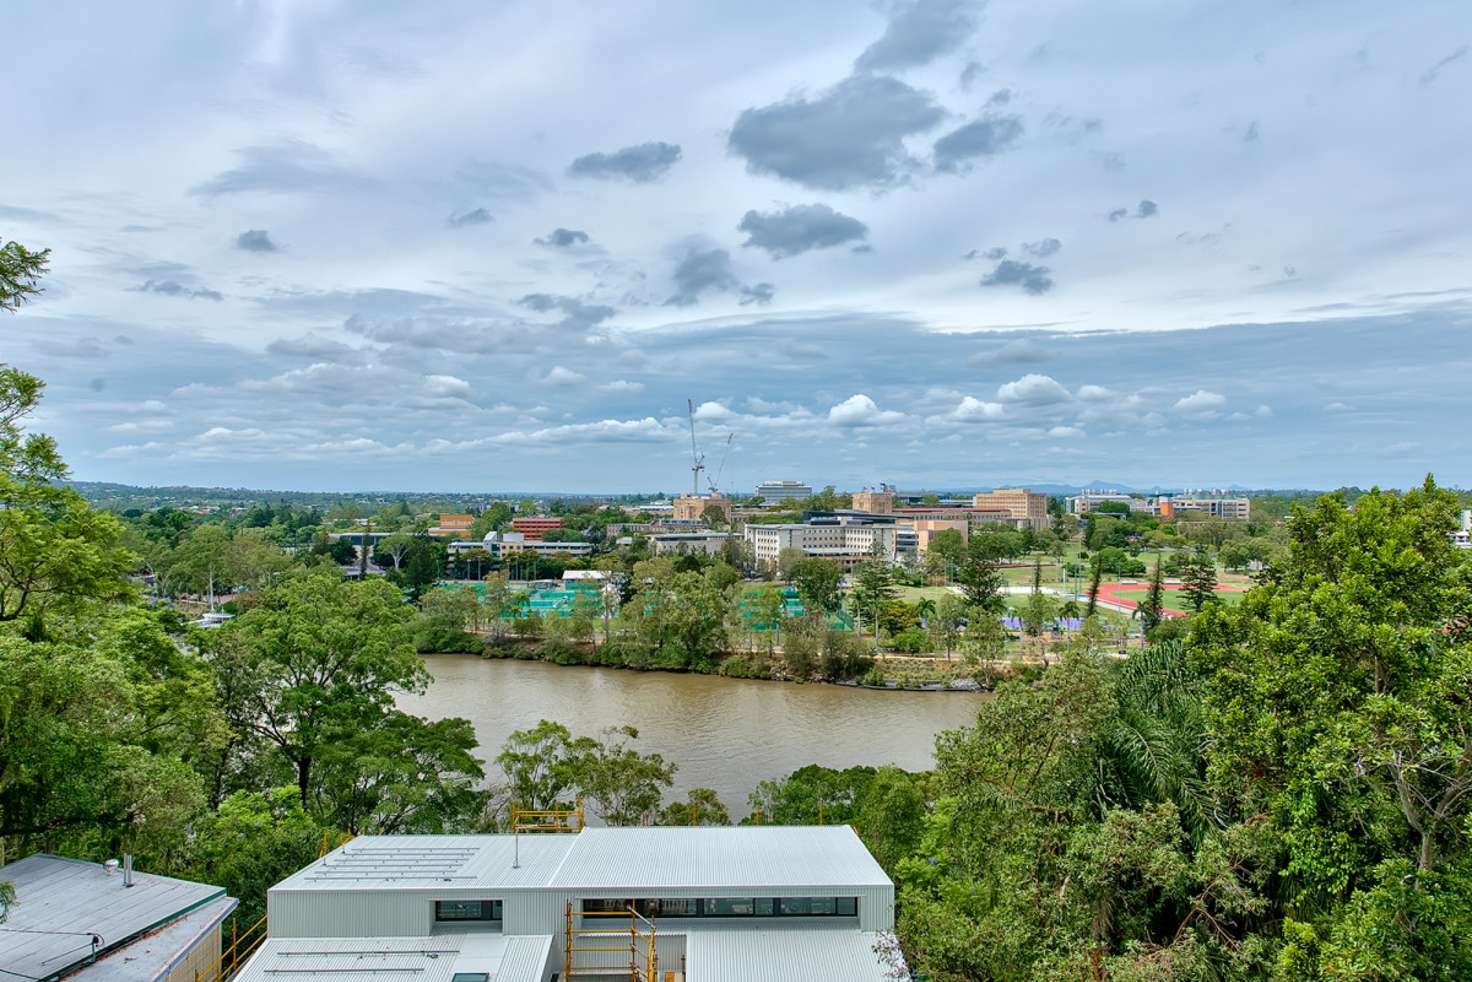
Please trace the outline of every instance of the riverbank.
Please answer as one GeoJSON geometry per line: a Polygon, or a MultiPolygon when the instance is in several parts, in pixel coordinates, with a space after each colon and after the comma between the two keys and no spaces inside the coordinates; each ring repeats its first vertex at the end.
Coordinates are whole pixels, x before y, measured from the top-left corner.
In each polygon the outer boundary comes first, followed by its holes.
{"type": "Polygon", "coordinates": [[[486,659],[541,662],[563,667],[590,667],[711,676],[752,681],[827,685],[883,691],[973,693],[992,689],[999,680],[1025,672],[1028,666],[1011,662],[982,664],[940,660],[928,657],[893,655],[865,656],[857,662],[844,665],[852,670],[846,674],[823,674],[820,670],[801,677],[791,674],[780,651],[727,653],[717,660],[705,660],[687,665],[655,656],[631,662],[624,650],[591,642],[518,638],[503,638],[487,642],[479,656],[486,659]]]}

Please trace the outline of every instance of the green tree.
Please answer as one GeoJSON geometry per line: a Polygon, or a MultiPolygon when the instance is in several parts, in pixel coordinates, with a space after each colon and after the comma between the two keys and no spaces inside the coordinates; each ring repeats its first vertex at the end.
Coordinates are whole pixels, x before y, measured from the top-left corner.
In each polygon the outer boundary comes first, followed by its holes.
{"type": "Polygon", "coordinates": [[[1182,574],[1182,592],[1185,605],[1197,614],[1207,606],[1217,602],[1216,591],[1217,577],[1215,563],[1204,549],[1197,549],[1182,574]]]}
{"type": "Polygon", "coordinates": [[[1157,557],[1146,598],[1139,604],[1139,614],[1146,634],[1155,629],[1164,617],[1164,582],[1161,558],[1157,557]]]}
{"type": "Polygon", "coordinates": [[[966,617],[967,610],[964,598],[948,592],[936,604],[935,614],[931,623],[931,633],[943,649],[949,662],[957,642],[962,624],[966,617]]]}
{"type": "Polygon", "coordinates": [[[731,824],[729,811],[719,798],[717,792],[709,788],[695,788],[688,791],[685,801],[673,801],[666,804],[656,817],[655,824],[663,826],[727,826],[731,824]]]}
{"type": "Polygon", "coordinates": [[[804,559],[794,565],[789,578],[797,590],[806,610],[827,614],[838,610],[841,604],[839,588],[841,574],[836,564],[826,559],[815,557],[804,559]]]}
{"type": "Polygon", "coordinates": [[[677,765],[668,762],[658,753],[640,753],[629,744],[638,737],[638,730],[631,726],[609,728],[604,741],[592,741],[576,762],[575,769],[578,789],[591,806],[593,813],[609,826],[628,826],[641,824],[654,817],[659,808],[664,791],[672,784],[677,765]]]}
{"type": "Polygon", "coordinates": [[[53,438],[23,431],[21,424],[38,407],[45,384],[36,377],[0,364],[0,623],[27,618],[38,624],[53,607],[95,599],[119,599],[129,592],[123,576],[134,568],[137,561],[122,547],[123,525],[113,516],[93,510],[77,492],[58,483],[68,475],[53,438]]]}
{"type": "Polygon", "coordinates": [[[893,570],[889,564],[881,559],[870,559],[860,564],[855,570],[853,576],[853,585],[849,598],[855,623],[872,625],[875,637],[879,637],[880,623],[885,605],[894,598],[893,570]]]}
{"type": "Polygon", "coordinates": [[[996,563],[996,555],[988,538],[977,535],[971,538],[954,576],[955,582],[960,585],[969,606],[994,613],[1000,613],[1006,608],[1001,592],[1003,577],[996,563]]]}
{"type": "Polygon", "coordinates": [[[32,250],[14,241],[6,241],[0,248],[0,311],[15,311],[22,305],[43,292],[39,282],[49,263],[50,249],[32,250]]]}
{"type": "Polygon", "coordinates": [[[1103,572],[1103,566],[1096,555],[1091,564],[1090,576],[1085,613],[1085,618],[1094,618],[1097,612],[1098,597],[1102,582],[1103,572]]]}
{"type": "Polygon", "coordinates": [[[273,744],[293,767],[303,806],[312,806],[313,766],[322,750],[345,733],[375,725],[390,711],[396,693],[422,691],[429,679],[408,638],[413,613],[392,586],[380,579],[349,583],[330,570],[298,572],[285,577],[260,593],[253,607],[221,629],[214,662],[217,674],[238,673],[250,682],[249,701],[255,716],[246,724],[273,744]]]}

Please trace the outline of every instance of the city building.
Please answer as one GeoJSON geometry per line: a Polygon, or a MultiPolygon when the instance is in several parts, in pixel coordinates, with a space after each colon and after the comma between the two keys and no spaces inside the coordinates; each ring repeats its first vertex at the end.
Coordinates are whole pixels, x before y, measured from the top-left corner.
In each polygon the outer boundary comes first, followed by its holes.
{"type": "Polygon", "coordinates": [[[449,543],[450,552],[463,552],[482,548],[494,558],[522,552],[529,552],[541,555],[582,556],[590,555],[594,548],[592,543],[580,541],[550,541],[529,539],[522,532],[490,532],[481,540],[462,540],[449,543]]]}
{"type": "Polygon", "coordinates": [[[550,516],[518,516],[512,518],[511,523],[512,530],[523,534],[528,541],[543,541],[546,532],[563,528],[563,522],[560,517],[550,516]]]}
{"type": "Polygon", "coordinates": [[[195,982],[216,964],[221,955],[220,925],[238,904],[220,887],[136,871],[131,856],[101,864],[36,853],[0,868],[0,880],[14,885],[16,902],[5,910],[0,933],[0,978],[40,982],[53,982],[64,977],[75,982],[195,982]]]}
{"type": "Polygon", "coordinates": [[[1461,511],[1459,529],[1453,533],[1452,541],[1453,547],[1464,549],[1472,549],[1472,509],[1465,509],[1461,511]]]}
{"type": "Polygon", "coordinates": [[[1003,512],[1020,527],[1030,527],[1039,531],[1050,526],[1051,520],[1048,511],[1048,495],[1038,492],[1033,492],[1025,488],[1000,488],[974,495],[972,504],[977,510],[1003,512]]]}
{"type": "Polygon", "coordinates": [[[881,523],[846,520],[839,519],[816,519],[801,523],[769,524],[749,524],[744,527],[743,536],[752,549],[753,558],[758,564],[775,565],[783,549],[796,549],[808,557],[819,557],[833,561],[846,571],[874,557],[876,552],[885,560],[894,561],[897,549],[896,527],[893,522],[881,523]]]}
{"type": "Polygon", "coordinates": [[[1132,513],[1155,513],[1154,505],[1146,499],[1136,496],[1118,492],[1086,491],[1078,495],[1065,498],[1067,512],[1074,514],[1086,514],[1096,510],[1098,506],[1107,502],[1126,505],[1132,513]]]}
{"type": "Polygon", "coordinates": [[[1245,497],[1190,497],[1186,496],[1168,497],[1163,496],[1156,501],[1158,515],[1163,520],[1175,520],[1181,517],[1181,512],[1195,512],[1214,518],[1230,521],[1247,521],[1250,517],[1250,499],[1245,497]]]}
{"type": "Polygon", "coordinates": [[[720,555],[725,551],[732,534],[727,532],[706,530],[702,531],[672,532],[655,534],[649,539],[655,556],[696,554],[709,556],[720,555]]]}
{"type": "Polygon", "coordinates": [[[911,518],[897,515],[897,527],[907,526],[913,530],[916,538],[916,550],[919,555],[928,552],[932,539],[942,531],[953,530],[958,531],[963,542],[968,542],[971,523],[969,517],[951,518],[911,518]]]}
{"type": "Polygon", "coordinates": [[[239,982],[278,982],[289,978],[398,979],[437,982],[546,982],[579,978],[730,982],[761,979],[801,979],[807,982],[877,982],[894,977],[874,949],[894,924],[894,886],[850,827],[844,826],[594,827],[566,834],[361,836],[275,885],[268,893],[269,937],[237,978],[239,982]]]}
{"type": "Polygon", "coordinates": [[[673,507],[673,515],[674,519],[703,520],[708,508],[718,508],[724,517],[730,517],[732,502],[728,497],[720,494],[708,495],[683,495],[675,499],[673,507]]]}
{"type": "Polygon", "coordinates": [[[879,515],[889,515],[895,511],[895,492],[887,487],[877,490],[866,489],[852,494],[852,510],[879,515]]]}
{"type": "Polygon", "coordinates": [[[426,531],[430,536],[453,538],[467,536],[475,517],[469,514],[446,514],[442,513],[436,525],[426,531]]]}
{"type": "Polygon", "coordinates": [[[765,504],[770,504],[803,499],[811,497],[814,492],[813,488],[798,481],[788,480],[768,480],[757,486],[754,493],[760,497],[765,504]]]}

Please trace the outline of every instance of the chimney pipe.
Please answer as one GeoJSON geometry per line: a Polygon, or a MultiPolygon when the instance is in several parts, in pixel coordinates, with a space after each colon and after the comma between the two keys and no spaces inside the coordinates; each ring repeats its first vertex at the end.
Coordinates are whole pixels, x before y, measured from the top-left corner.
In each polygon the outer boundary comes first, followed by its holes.
{"type": "Polygon", "coordinates": [[[129,853],[124,853],[123,860],[123,883],[125,887],[131,887],[134,885],[133,874],[133,856],[129,853]]]}

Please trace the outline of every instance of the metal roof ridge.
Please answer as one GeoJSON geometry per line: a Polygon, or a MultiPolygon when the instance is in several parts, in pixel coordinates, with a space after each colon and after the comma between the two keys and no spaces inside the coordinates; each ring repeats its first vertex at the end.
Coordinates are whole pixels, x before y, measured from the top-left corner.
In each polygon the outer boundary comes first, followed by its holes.
{"type": "Polygon", "coordinates": [[[543,885],[549,887],[555,883],[568,859],[582,842],[583,836],[590,829],[586,826],[578,831],[572,845],[564,851],[556,867],[546,879],[543,885]]]}

